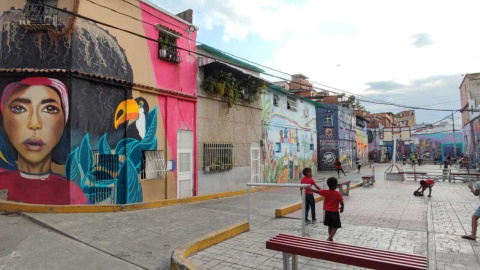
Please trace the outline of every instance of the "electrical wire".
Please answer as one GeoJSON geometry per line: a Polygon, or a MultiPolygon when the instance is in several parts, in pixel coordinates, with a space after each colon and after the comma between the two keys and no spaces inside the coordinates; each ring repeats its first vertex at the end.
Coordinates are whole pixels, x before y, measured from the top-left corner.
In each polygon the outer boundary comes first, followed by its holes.
{"type": "MultiPolygon", "coordinates": [[[[184,48],[172,45],[165,42],[161,41],[124,29],[110,24],[104,23],[77,13],[55,7],[42,2],[37,2],[40,4],[58,11],[66,13],[70,15],[108,27],[151,41],[157,42],[161,44],[165,44],[175,48],[179,50],[184,51],[200,56],[212,59],[219,62],[240,68],[245,68],[233,63],[229,62],[207,55],[193,51],[189,49],[184,48]]],[[[353,93],[333,87],[319,83],[311,81],[313,85],[314,84],[320,85],[326,87],[337,90],[338,92],[333,91],[320,88],[308,84],[304,84],[300,82],[294,82],[302,86],[312,87],[312,89],[327,91],[337,94],[344,95],[345,93],[349,93],[356,96],[361,96],[372,100],[358,99],[357,100],[369,103],[388,105],[399,107],[419,110],[440,111],[465,111],[480,112],[480,110],[460,109],[436,109],[403,105],[387,102],[381,100],[375,101],[376,99],[353,93]]],[[[264,72],[263,75],[287,81],[290,81],[282,77],[264,72]]],[[[269,69],[277,71],[275,69],[269,68],[269,69]]],[[[284,72],[280,72],[284,74],[289,74],[284,72]]],[[[251,63],[255,62],[249,61],[251,63]]]]}

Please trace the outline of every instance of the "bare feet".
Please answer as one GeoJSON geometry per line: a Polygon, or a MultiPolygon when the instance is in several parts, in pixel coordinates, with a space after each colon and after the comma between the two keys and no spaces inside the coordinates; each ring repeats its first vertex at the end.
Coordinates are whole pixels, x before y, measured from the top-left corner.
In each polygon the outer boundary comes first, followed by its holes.
{"type": "Polygon", "coordinates": [[[333,238],[327,238],[327,241],[332,241],[333,243],[333,238]]]}

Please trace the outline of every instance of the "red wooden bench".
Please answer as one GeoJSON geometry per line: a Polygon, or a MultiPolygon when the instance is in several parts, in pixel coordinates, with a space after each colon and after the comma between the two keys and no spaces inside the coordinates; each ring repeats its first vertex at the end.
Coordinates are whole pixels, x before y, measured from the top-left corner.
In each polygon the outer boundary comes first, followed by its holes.
{"type": "Polygon", "coordinates": [[[289,258],[292,257],[292,270],[298,269],[298,260],[297,256],[302,256],[334,262],[344,264],[373,269],[405,270],[416,269],[427,269],[427,260],[425,256],[390,251],[344,244],[340,243],[284,234],[279,234],[266,242],[266,248],[272,250],[283,252],[283,264],[285,270],[289,270],[289,258]]]}
{"type": "Polygon", "coordinates": [[[339,190],[340,193],[345,196],[349,196],[350,185],[351,181],[349,180],[346,180],[338,182],[337,186],[339,190]],[[346,188],[346,190],[345,190],[343,186],[347,187],[346,188]]]}
{"type": "Polygon", "coordinates": [[[370,187],[368,186],[373,185],[374,181],[374,176],[372,175],[366,175],[361,177],[363,181],[363,186],[366,187],[370,187]]]}
{"type": "Polygon", "coordinates": [[[460,176],[464,178],[468,178],[469,175],[470,176],[475,176],[475,177],[478,182],[480,175],[480,173],[465,173],[455,172],[451,172],[450,174],[449,183],[452,178],[453,175],[453,181],[455,184],[456,176],[460,176]],[[466,175],[467,177],[465,177],[466,175]]]}

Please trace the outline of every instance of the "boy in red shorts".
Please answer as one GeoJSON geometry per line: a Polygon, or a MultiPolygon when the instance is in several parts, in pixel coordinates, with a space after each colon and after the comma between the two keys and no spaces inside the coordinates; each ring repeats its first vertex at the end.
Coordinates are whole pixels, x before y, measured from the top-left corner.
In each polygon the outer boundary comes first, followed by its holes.
{"type": "Polygon", "coordinates": [[[420,193],[421,193],[422,197],[424,194],[423,194],[426,189],[429,188],[429,193],[428,197],[431,197],[432,186],[433,187],[435,183],[434,180],[430,179],[426,179],[428,180],[424,180],[420,181],[420,186],[417,190],[417,192],[421,189],[422,189],[420,193]]]}
{"type": "Polygon", "coordinates": [[[339,212],[342,213],[344,209],[343,197],[340,192],[336,191],[338,181],[335,177],[331,177],[327,179],[327,184],[330,190],[318,190],[317,193],[324,197],[324,206],[325,214],[324,225],[328,226],[328,230],[329,236],[327,239],[329,241],[333,241],[333,238],[338,228],[341,228],[341,224],[339,212]]]}

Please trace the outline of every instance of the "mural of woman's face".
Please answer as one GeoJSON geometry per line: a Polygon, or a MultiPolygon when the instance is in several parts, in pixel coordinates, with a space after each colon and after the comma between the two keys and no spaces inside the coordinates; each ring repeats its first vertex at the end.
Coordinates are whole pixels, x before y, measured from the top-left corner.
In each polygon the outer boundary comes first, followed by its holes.
{"type": "Polygon", "coordinates": [[[41,85],[20,88],[10,95],[7,101],[3,114],[3,121],[5,130],[9,139],[21,158],[32,165],[44,162],[46,158],[50,159],[52,150],[58,143],[62,135],[65,126],[64,113],[60,97],[58,93],[50,87],[41,85]]]}

